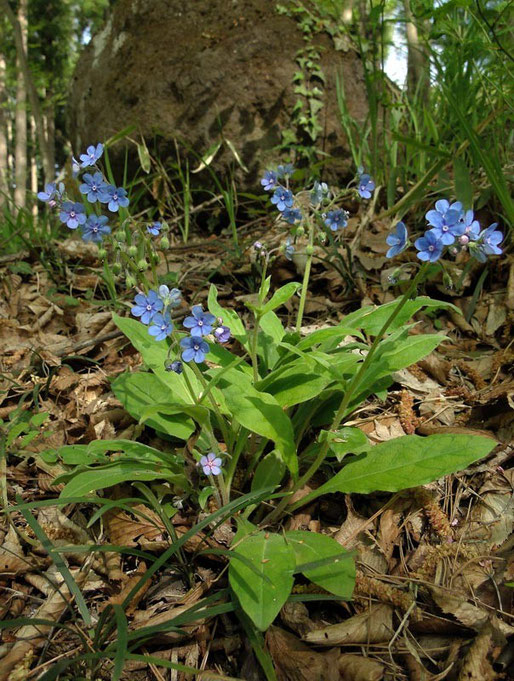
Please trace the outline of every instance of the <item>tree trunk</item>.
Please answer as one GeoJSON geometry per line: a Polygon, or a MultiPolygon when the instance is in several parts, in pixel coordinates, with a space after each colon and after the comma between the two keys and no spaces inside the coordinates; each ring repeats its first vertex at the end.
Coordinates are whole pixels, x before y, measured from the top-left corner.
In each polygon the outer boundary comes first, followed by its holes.
{"type": "Polygon", "coordinates": [[[37,137],[35,119],[31,114],[30,119],[31,143],[30,168],[30,184],[32,195],[31,199],[32,205],[32,213],[35,219],[38,215],[38,202],[36,198],[38,190],[38,175],[36,158],[37,154],[37,137]]]}
{"type": "Polygon", "coordinates": [[[8,177],[8,167],[7,119],[5,107],[6,99],[6,62],[4,54],[0,53],[0,211],[3,206],[7,204],[10,192],[8,177]]]}
{"type": "Polygon", "coordinates": [[[408,96],[412,99],[417,96],[423,102],[427,104],[429,99],[430,85],[430,67],[428,54],[426,49],[420,40],[419,32],[411,8],[411,0],[403,0],[406,19],[406,33],[408,49],[407,92],[408,96]]]}
{"type": "MultiPolygon", "coordinates": [[[[15,121],[15,181],[16,185],[14,193],[14,201],[16,209],[24,208],[26,204],[27,160],[27,90],[22,68],[20,56],[18,54],[17,59],[17,83],[16,98],[15,121]]],[[[27,0],[19,0],[18,13],[18,21],[21,31],[23,49],[26,54],[27,50],[27,0]]]]}
{"type": "MultiPolygon", "coordinates": [[[[55,176],[55,168],[49,165],[49,157],[39,97],[32,79],[28,62],[27,55],[26,41],[23,41],[23,33],[20,24],[10,6],[8,0],[0,0],[0,9],[4,11],[6,17],[13,27],[15,40],[17,57],[22,71],[24,81],[30,100],[32,110],[36,123],[38,142],[44,169],[45,181],[49,182],[53,180],[55,176]]],[[[20,0],[20,3],[26,5],[27,0],[20,0]]]]}

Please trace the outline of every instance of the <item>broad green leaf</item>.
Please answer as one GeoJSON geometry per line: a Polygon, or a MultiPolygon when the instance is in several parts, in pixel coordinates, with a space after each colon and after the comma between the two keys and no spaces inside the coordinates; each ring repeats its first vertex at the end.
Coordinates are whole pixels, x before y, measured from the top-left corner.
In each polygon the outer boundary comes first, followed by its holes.
{"type": "Polygon", "coordinates": [[[139,422],[142,423],[154,417],[155,414],[172,415],[181,415],[190,417],[200,425],[204,427],[209,426],[209,410],[205,407],[197,405],[185,405],[169,402],[171,403],[165,403],[150,405],[141,410],[139,422]]]}
{"type": "Polygon", "coordinates": [[[241,344],[246,345],[247,341],[247,334],[243,324],[234,310],[222,308],[217,300],[218,292],[214,284],[211,284],[208,296],[208,310],[214,315],[221,318],[224,324],[230,328],[232,336],[238,340],[241,344]]]}
{"type": "MultiPolygon", "coordinates": [[[[155,375],[143,372],[136,373],[125,373],[116,378],[111,385],[113,392],[131,416],[139,421],[145,409],[158,403],[164,403],[172,398],[173,394],[155,375]]],[[[164,412],[156,412],[145,421],[154,429],[183,440],[187,440],[194,431],[194,424],[187,414],[178,412],[164,415],[164,412]]]]}
{"type": "MultiPolygon", "coordinates": [[[[157,341],[148,333],[148,329],[145,325],[138,321],[113,314],[113,320],[118,327],[131,342],[134,347],[140,352],[146,365],[151,368],[160,381],[172,391],[174,402],[183,402],[190,405],[193,400],[188,390],[183,376],[175,373],[166,371],[165,365],[168,360],[168,343],[164,341],[157,341]]],[[[197,395],[201,392],[202,387],[189,367],[185,366],[184,370],[189,372],[188,377],[197,395]]]]}
{"type": "MultiPolygon", "coordinates": [[[[104,489],[123,482],[144,481],[149,481],[157,479],[167,479],[177,483],[183,489],[186,485],[185,477],[170,473],[163,464],[153,464],[149,462],[140,463],[133,461],[118,461],[111,464],[79,472],[66,484],[60,495],[61,498],[81,496],[100,489],[104,489]]],[[[65,476],[59,476],[54,482],[61,480],[65,476]]]]}
{"type": "Polygon", "coordinates": [[[249,430],[272,440],[275,444],[277,452],[294,476],[298,475],[298,465],[292,425],[290,420],[274,397],[264,392],[260,392],[254,388],[250,380],[244,375],[236,370],[227,371],[218,384],[223,394],[228,408],[236,420],[243,426],[249,430]]]}
{"type": "Polygon", "coordinates": [[[430,354],[442,341],[446,340],[446,336],[437,334],[418,334],[399,341],[394,344],[394,348],[380,354],[379,362],[390,372],[397,371],[412,365],[430,354]]]}
{"type": "Polygon", "coordinates": [[[355,581],[355,564],[353,558],[333,539],[325,535],[307,531],[290,531],[285,533],[286,540],[292,547],[295,553],[296,565],[308,579],[330,592],[346,600],[351,599],[355,581]],[[301,569],[302,564],[307,564],[325,560],[332,559],[334,561],[308,569],[301,569]]]}
{"type": "Polygon", "coordinates": [[[251,487],[252,491],[268,488],[275,489],[280,483],[285,473],[286,468],[284,463],[273,450],[263,458],[259,463],[254,474],[251,487]]]}
{"type": "Polygon", "coordinates": [[[262,358],[266,369],[270,369],[275,365],[279,358],[277,347],[285,334],[285,330],[278,316],[273,311],[269,311],[262,316],[259,322],[259,327],[257,350],[258,355],[262,358]]]}
{"type": "Polygon", "coordinates": [[[426,484],[447,475],[463,469],[487,455],[496,445],[496,440],[480,436],[460,434],[439,434],[426,437],[409,435],[383,442],[372,447],[367,453],[359,455],[349,462],[331,479],[302,500],[305,503],[324,494],[338,492],[367,494],[374,491],[387,491],[394,492],[426,484]]]}
{"type": "Polygon", "coordinates": [[[313,362],[297,361],[273,373],[258,385],[259,389],[263,390],[272,395],[282,407],[289,407],[304,402],[315,397],[330,383],[334,380],[330,374],[313,365],[313,362]]]}
{"type": "MultiPolygon", "coordinates": [[[[381,329],[391,315],[398,304],[400,299],[399,299],[375,308],[371,306],[367,306],[347,315],[344,320],[345,326],[363,330],[371,335],[376,335],[381,329]]],[[[453,304],[440,301],[436,301],[426,296],[421,296],[407,302],[391,325],[388,330],[389,333],[405,324],[411,317],[423,307],[436,308],[450,308],[461,314],[461,311],[453,304]]]]}
{"type": "Polygon", "coordinates": [[[369,447],[368,437],[358,428],[354,427],[343,427],[334,432],[330,431],[321,431],[318,438],[320,445],[328,438],[330,442],[327,456],[335,456],[340,463],[347,454],[358,454],[369,447]]]}
{"type": "Polygon", "coordinates": [[[290,299],[301,286],[301,284],[295,282],[291,282],[277,289],[269,301],[260,308],[259,313],[263,315],[268,312],[276,309],[282,305],[290,299]]]}
{"type": "Polygon", "coordinates": [[[248,558],[262,574],[261,580],[256,576],[255,572],[241,561],[232,559],[229,568],[229,582],[242,608],[259,630],[265,631],[273,621],[289,596],[294,582],[293,575],[296,563],[295,556],[292,546],[288,545],[282,536],[275,534],[260,532],[244,539],[234,550],[248,558]]]}
{"type": "Polygon", "coordinates": [[[307,350],[315,345],[320,344],[327,340],[335,340],[340,341],[346,336],[352,335],[363,339],[363,335],[358,331],[356,329],[349,326],[335,326],[330,328],[319,329],[314,331],[300,341],[297,346],[300,350],[307,350]]]}

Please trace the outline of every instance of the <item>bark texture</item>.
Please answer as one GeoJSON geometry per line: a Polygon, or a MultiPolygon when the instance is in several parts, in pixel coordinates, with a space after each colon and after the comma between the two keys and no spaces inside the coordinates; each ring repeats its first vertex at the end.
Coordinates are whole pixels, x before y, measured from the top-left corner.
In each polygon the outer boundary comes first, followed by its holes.
{"type": "MultiPolygon", "coordinates": [[[[22,68],[20,56],[18,53],[17,62],[17,81],[16,98],[15,121],[15,182],[14,201],[16,209],[24,208],[26,203],[27,165],[27,90],[22,68]]],[[[27,0],[20,0],[18,7],[18,13],[17,18],[20,29],[23,48],[26,55],[27,49],[27,32],[28,28],[27,17],[27,0]]]]}
{"type": "MultiPolygon", "coordinates": [[[[118,0],[104,29],[95,36],[80,58],[73,80],[69,114],[70,132],[76,153],[95,143],[105,140],[128,125],[134,124],[147,140],[162,139],[161,158],[173,150],[171,139],[182,139],[200,155],[223,135],[234,144],[250,172],[237,178],[239,186],[254,186],[265,164],[275,156],[271,150],[281,142],[281,132],[290,125],[292,111],[297,99],[292,81],[298,67],[295,61],[296,52],[306,45],[294,19],[276,14],[275,3],[269,0],[199,0],[187,3],[181,0],[118,0]]],[[[363,121],[368,111],[360,59],[353,51],[336,51],[330,37],[323,35],[314,41],[322,48],[321,66],[326,78],[325,103],[319,117],[323,130],[317,145],[334,158],[333,174],[345,173],[350,162],[347,142],[341,128],[336,98],[336,75],[343,77],[352,116],[363,121]]],[[[229,150],[215,160],[219,170],[234,161],[229,150]]]]}

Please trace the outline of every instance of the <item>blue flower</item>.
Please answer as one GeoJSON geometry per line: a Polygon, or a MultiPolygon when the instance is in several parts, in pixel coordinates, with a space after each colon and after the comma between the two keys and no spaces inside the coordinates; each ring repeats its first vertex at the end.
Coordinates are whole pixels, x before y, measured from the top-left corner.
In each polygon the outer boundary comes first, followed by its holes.
{"type": "Polygon", "coordinates": [[[175,373],[179,374],[183,373],[183,365],[181,361],[177,360],[171,362],[166,364],[165,367],[166,371],[172,371],[175,373]]]}
{"type": "Polygon", "coordinates": [[[341,209],[337,209],[333,211],[329,211],[326,215],[323,215],[325,224],[327,226],[333,231],[335,231],[341,227],[343,228],[346,227],[348,220],[348,213],[341,209]]]}
{"type": "Polygon", "coordinates": [[[227,343],[231,336],[231,331],[229,327],[222,325],[214,330],[213,334],[216,340],[220,343],[227,343]]]}
{"type": "Polygon", "coordinates": [[[96,147],[96,148],[92,145],[87,148],[87,154],[80,154],[81,166],[83,168],[90,166],[94,166],[101,157],[103,153],[103,145],[99,142],[96,147]]]}
{"type": "Polygon", "coordinates": [[[282,212],[287,208],[292,207],[293,203],[293,195],[291,191],[286,189],[282,187],[278,187],[275,192],[271,198],[271,202],[277,206],[278,210],[282,212]]]}
{"type": "Polygon", "coordinates": [[[107,223],[108,219],[107,216],[100,216],[90,215],[85,224],[81,227],[84,241],[102,242],[103,235],[109,234],[111,230],[107,223]]]}
{"type": "Polygon", "coordinates": [[[178,307],[181,303],[181,291],[176,288],[171,289],[171,291],[167,285],[161,285],[158,290],[158,294],[160,298],[165,306],[178,307]]]}
{"type": "Polygon", "coordinates": [[[216,457],[216,454],[211,452],[206,456],[201,457],[199,464],[202,468],[205,475],[219,475],[221,472],[222,461],[220,457],[216,457]]]}
{"type": "Polygon", "coordinates": [[[164,340],[168,336],[172,334],[173,326],[170,316],[167,314],[163,315],[158,311],[152,318],[147,332],[158,341],[164,340]]]}
{"type": "Polygon", "coordinates": [[[284,248],[284,254],[286,258],[287,259],[291,261],[295,250],[294,246],[290,238],[287,238],[284,248]]]}
{"type": "Polygon", "coordinates": [[[429,224],[436,229],[439,237],[444,245],[450,245],[454,243],[456,237],[462,233],[460,221],[462,217],[462,205],[459,201],[451,204],[446,200],[438,200],[435,205],[435,210],[428,211],[425,216],[429,224]]]}
{"type": "Polygon", "coordinates": [[[127,197],[127,193],[125,189],[121,187],[117,188],[112,185],[107,185],[100,200],[103,203],[108,203],[108,209],[112,212],[117,212],[119,208],[128,206],[129,200],[127,197]]]}
{"type": "Polygon", "coordinates": [[[48,202],[52,200],[56,194],[57,191],[55,183],[50,183],[45,185],[45,191],[38,192],[37,196],[41,201],[48,202]]]}
{"type": "Polygon", "coordinates": [[[295,170],[292,164],[288,163],[289,164],[279,165],[276,172],[278,178],[282,178],[286,176],[291,176],[295,171],[295,170]]]}
{"type": "Polygon", "coordinates": [[[372,193],[375,188],[375,184],[373,180],[369,174],[361,174],[359,178],[357,191],[362,198],[370,198],[372,193]]]}
{"type": "Polygon", "coordinates": [[[480,235],[480,225],[478,221],[474,219],[474,214],[472,210],[468,210],[461,219],[458,233],[460,237],[458,241],[462,244],[466,244],[470,241],[476,241],[480,235]]]}
{"type": "Polygon", "coordinates": [[[188,362],[192,360],[196,363],[200,363],[204,361],[206,355],[209,351],[209,345],[200,336],[192,336],[184,338],[180,341],[180,345],[183,349],[182,357],[183,361],[188,362]]]}
{"type": "Polygon", "coordinates": [[[162,228],[162,226],[160,222],[156,221],[147,227],[147,232],[152,235],[157,236],[159,235],[160,231],[162,228]]]}
{"type": "Polygon", "coordinates": [[[131,314],[136,317],[140,317],[142,323],[148,324],[152,321],[153,317],[163,309],[164,305],[163,301],[162,301],[154,290],[150,290],[146,296],[144,294],[140,293],[135,296],[134,300],[136,304],[131,309],[131,314]]]}
{"type": "Polygon", "coordinates": [[[264,176],[260,181],[265,191],[270,191],[277,186],[277,173],[270,170],[265,172],[264,176]]]}
{"type": "Polygon", "coordinates": [[[312,205],[317,205],[321,203],[324,198],[328,198],[330,194],[329,188],[327,184],[323,182],[321,183],[316,180],[310,194],[310,200],[312,205]]]}
{"type": "Polygon", "coordinates": [[[503,239],[503,233],[496,229],[498,223],[494,223],[481,233],[478,242],[473,250],[474,257],[481,262],[486,262],[487,256],[494,255],[499,255],[503,252],[499,245],[503,239]]]}
{"type": "Polygon", "coordinates": [[[297,221],[302,221],[302,214],[300,210],[293,208],[285,208],[282,214],[282,218],[290,224],[294,224],[297,221]]]}
{"type": "Polygon", "coordinates": [[[404,223],[400,221],[397,223],[395,232],[387,236],[386,242],[390,247],[386,254],[387,259],[394,257],[400,253],[406,248],[408,236],[407,228],[404,223]]]}
{"type": "Polygon", "coordinates": [[[87,200],[91,203],[95,203],[97,201],[103,201],[105,196],[106,184],[101,173],[97,172],[92,175],[90,173],[86,173],[83,177],[83,182],[79,187],[80,192],[86,195],[87,200]]]}
{"type": "Polygon", "coordinates": [[[190,329],[190,332],[193,337],[207,335],[211,333],[213,324],[216,320],[215,316],[207,312],[203,312],[202,305],[194,305],[191,310],[193,315],[185,318],[183,323],[184,327],[190,329]]]}
{"type": "Polygon", "coordinates": [[[431,229],[426,231],[423,237],[417,239],[414,244],[417,250],[420,251],[417,256],[420,260],[425,261],[436,262],[442,254],[443,246],[444,246],[435,229],[431,229]]]}
{"type": "Polygon", "coordinates": [[[60,210],[59,219],[71,229],[76,229],[79,225],[83,225],[86,221],[87,217],[85,211],[85,207],[80,203],[76,203],[69,201],[65,201],[62,205],[60,210]]]}

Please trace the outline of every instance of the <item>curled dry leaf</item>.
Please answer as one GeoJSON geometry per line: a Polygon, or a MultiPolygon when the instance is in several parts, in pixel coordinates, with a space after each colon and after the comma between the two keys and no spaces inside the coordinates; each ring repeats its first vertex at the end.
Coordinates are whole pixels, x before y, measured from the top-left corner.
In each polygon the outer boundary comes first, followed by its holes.
{"type": "Polygon", "coordinates": [[[491,626],[486,624],[483,629],[475,639],[468,650],[463,661],[458,677],[458,681],[493,681],[498,678],[488,658],[489,650],[493,636],[493,632],[491,626]]]}
{"type": "Polygon", "coordinates": [[[17,534],[11,525],[7,534],[4,539],[3,543],[0,547],[0,575],[8,574],[13,575],[22,572],[26,572],[31,566],[29,560],[24,557],[23,550],[17,534]]]}
{"type": "MultiPolygon", "coordinates": [[[[99,612],[103,610],[109,605],[122,604],[126,597],[138,582],[147,569],[144,560],[138,566],[137,570],[127,579],[120,593],[113,596],[99,608],[99,612]]],[[[148,579],[141,587],[133,597],[127,606],[125,612],[127,616],[132,616],[140,601],[151,586],[151,579],[148,579]]]]}
{"type": "MultiPolygon", "coordinates": [[[[6,656],[0,660],[0,681],[8,681],[11,672],[31,651],[40,649],[47,641],[52,626],[40,625],[25,625],[16,631],[16,641],[6,656]]],[[[50,620],[55,622],[59,620],[72,598],[66,584],[62,582],[58,587],[54,587],[48,598],[34,614],[34,618],[50,620]]],[[[79,588],[83,588],[88,578],[88,573],[78,570],[72,570],[72,575],[79,588]]]]}
{"type": "Polygon", "coordinates": [[[337,655],[336,651],[324,654],[313,651],[294,635],[272,625],[266,635],[266,643],[273,660],[279,681],[344,681],[334,660],[337,655]]]}
{"type": "Polygon", "coordinates": [[[363,656],[351,654],[342,654],[338,660],[338,666],[344,681],[382,681],[384,674],[384,666],[377,661],[363,656]]]}
{"type": "Polygon", "coordinates": [[[371,606],[367,611],[352,617],[340,623],[307,633],[303,638],[308,642],[318,645],[335,645],[355,643],[377,643],[390,640],[393,630],[392,614],[394,610],[390,605],[381,604],[371,606]]]}
{"type": "Polygon", "coordinates": [[[281,618],[284,623],[296,633],[302,636],[311,631],[316,629],[316,624],[310,619],[307,607],[302,602],[286,602],[280,612],[281,618]]]}

